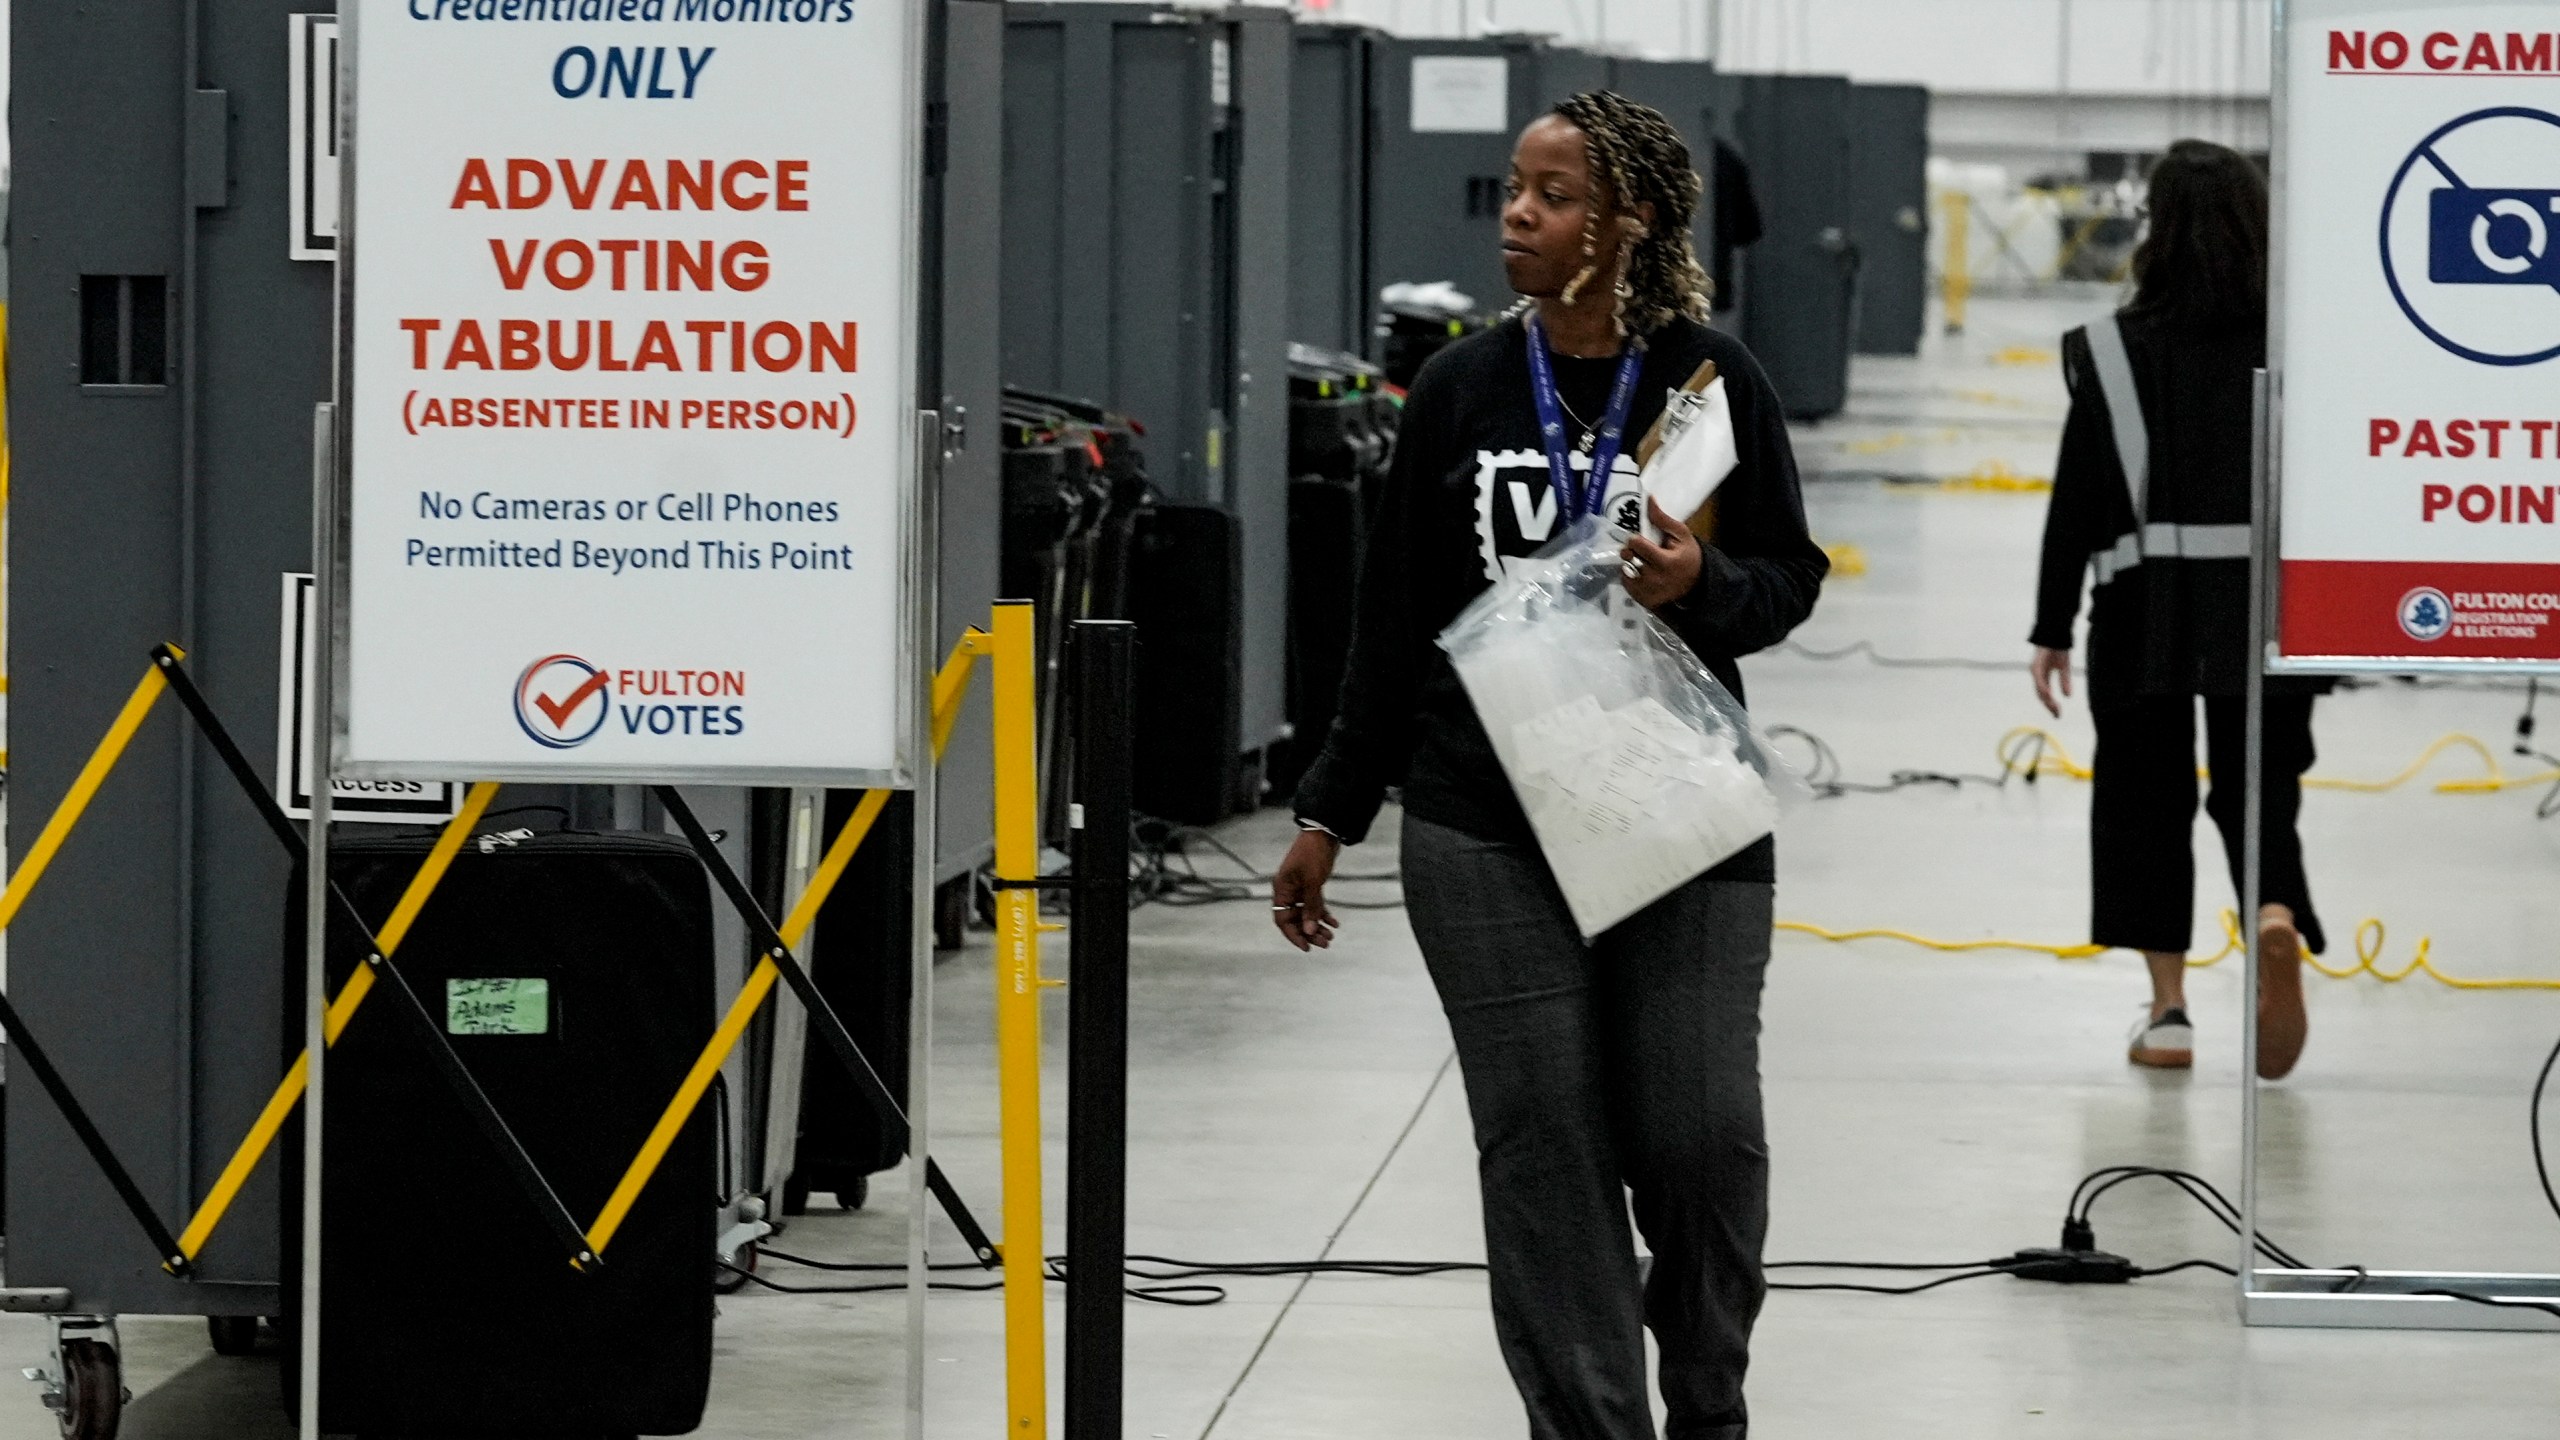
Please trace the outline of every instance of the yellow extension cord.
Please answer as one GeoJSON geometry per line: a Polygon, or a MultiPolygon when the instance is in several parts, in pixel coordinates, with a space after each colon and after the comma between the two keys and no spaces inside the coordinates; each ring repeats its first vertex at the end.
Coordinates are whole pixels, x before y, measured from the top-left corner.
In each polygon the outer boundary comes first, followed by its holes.
{"type": "MultiPolygon", "coordinates": [[[[2306,953],[2305,964],[2325,976],[2342,981],[2366,974],[2385,984],[2395,984],[2420,974],[2456,990],[2560,990],[2560,978],[2473,978],[2449,974],[2432,963],[2431,937],[2421,937],[2409,963],[2395,970],[2379,965],[2387,931],[2379,918],[2365,918],[2355,929],[2356,964],[2335,968],[2306,953]]],[[[2477,754],[2487,767],[2487,775],[2439,781],[2436,793],[2485,793],[2560,781],[2560,768],[2517,777],[2505,773],[2493,751],[2476,737],[2456,732],[2439,738],[2397,775],[2378,781],[2306,776],[2304,786],[2366,794],[2387,792],[2417,778],[2436,757],[2450,749],[2466,748],[2477,754]]],[[[2090,944],[2061,945],[2003,938],[1949,941],[1889,928],[1835,930],[1805,922],[1780,920],[1774,928],[1833,942],[1889,940],[1941,952],[2004,950],[2047,955],[2063,960],[2087,960],[2111,948],[2090,944]]],[[[2003,734],[1997,748],[2003,774],[2055,775],[2087,782],[2092,772],[2072,758],[2058,737],[2040,727],[2022,726],[2003,734]]],[[[2216,954],[2188,959],[2189,968],[2208,968],[2242,952],[2242,939],[2236,911],[2222,911],[2226,943],[2216,954]]]]}
{"type": "MultiPolygon", "coordinates": [[[[2367,974],[2388,985],[2421,974],[2457,990],[2560,990],[2560,978],[2472,978],[2453,975],[2437,968],[2431,958],[2431,937],[2422,937],[2409,964],[2393,971],[2378,964],[2385,940],[2385,925],[2377,917],[2360,921],[2355,933],[2357,961],[2353,966],[2333,967],[2306,953],[2303,959],[2309,967],[2330,978],[2344,980],[2367,974]]],[[[1779,920],[1774,929],[1841,943],[1865,940],[1890,940],[1940,952],[2008,950],[2047,955],[2064,960],[2088,960],[2111,948],[2092,944],[2060,945],[2002,938],[1959,941],[1939,940],[1896,929],[1874,928],[1839,931],[1806,922],[1779,920]]],[[[2226,945],[2213,955],[2187,958],[2189,969],[2208,968],[2240,953],[2242,942],[2235,911],[2222,911],[2226,945]]]]}
{"type": "MultiPolygon", "coordinates": [[[[2436,794],[2485,793],[2560,782],[2560,769],[2548,769],[2524,775],[2507,775],[2491,748],[2472,735],[2456,732],[2441,736],[2400,772],[2384,780],[2361,780],[2307,775],[2302,782],[2305,788],[2376,794],[2393,790],[2418,777],[2438,756],[2451,749],[2467,749],[2479,757],[2487,769],[2486,775],[2442,780],[2434,787],[2436,794]]],[[[2057,775],[2084,783],[2091,778],[2091,769],[2073,759],[2058,736],[2040,727],[2022,725],[2002,734],[1996,748],[2004,774],[2057,775]]],[[[2207,771],[2199,767],[2198,778],[2210,778],[2207,771]]]]}

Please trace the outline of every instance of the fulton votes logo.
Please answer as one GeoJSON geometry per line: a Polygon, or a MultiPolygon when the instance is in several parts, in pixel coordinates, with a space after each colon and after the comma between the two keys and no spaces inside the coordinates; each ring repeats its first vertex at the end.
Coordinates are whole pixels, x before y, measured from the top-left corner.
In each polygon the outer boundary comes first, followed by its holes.
{"type": "Polygon", "coordinates": [[[542,656],[521,673],[514,692],[514,715],[527,736],[549,749],[569,749],[583,744],[600,732],[611,714],[608,675],[578,656],[563,653],[542,656]]]}
{"type": "Polygon", "coordinates": [[[2419,587],[2408,592],[2398,601],[2397,614],[2401,629],[2412,638],[2425,643],[2442,639],[2451,629],[2453,624],[2453,605],[2445,593],[2432,587],[2419,587]]]}
{"type": "Polygon", "coordinates": [[[2464,115],[2432,131],[2402,162],[2384,199],[2380,236],[2383,274],[2399,307],[2415,327],[2441,348],[2478,364],[2527,366],[2560,356],[2560,133],[2560,115],[2523,107],[2496,107],[2464,115]]]}
{"type": "Polygon", "coordinates": [[[585,744],[611,726],[620,734],[636,737],[735,737],[743,734],[747,683],[745,670],[598,666],[574,654],[553,652],[527,665],[514,686],[514,715],[527,737],[549,749],[569,749],[585,744]]]}

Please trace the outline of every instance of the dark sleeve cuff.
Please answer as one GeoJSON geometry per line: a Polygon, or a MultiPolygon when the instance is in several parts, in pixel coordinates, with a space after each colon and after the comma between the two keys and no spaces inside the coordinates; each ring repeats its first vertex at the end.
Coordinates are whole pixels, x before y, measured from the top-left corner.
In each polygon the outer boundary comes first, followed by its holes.
{"type": "Polygon", "coordinates": [[[2074,637],[2071,626],[2066,624],[2058,628],[2040,622],[2028,637],[2032,645],[2053,650],[2068,651],[2074,648],[2074,637]]]}
{"type": "Polygon", "coordinates": [[[1363,842],[1384,800],[1385,786],[1361,783],[1345,772],[1345,768],[1330,751],[1319,756],[1303,776],[1293,798],[1293,816],[1319,825],[1349,846],[1363,842]]]}
{"type": "Polygon", "coordinates": [[[1713,543],[1699,542],[1701,569],[1696,581],[1685,595],[1665,606],[1666,617],[1684,633],[1691,625],[1711,629],[1726,626],[1736,618],[1746,600],[1749,578],[1742,566],[1713,543]]]}

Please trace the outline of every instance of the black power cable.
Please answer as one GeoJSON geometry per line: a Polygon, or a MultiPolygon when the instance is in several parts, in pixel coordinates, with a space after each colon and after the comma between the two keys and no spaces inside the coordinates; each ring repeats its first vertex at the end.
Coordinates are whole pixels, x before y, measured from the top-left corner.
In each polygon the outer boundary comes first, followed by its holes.
{"type": "Polygon", "coordinates": [[[2413,1295],[2457,1300],[2472,1304],[2491,1306],[2502,1309],[2529,1309],[2560,1317],[2560,1305],[2519,1299],[2505,1299],[2474,1293],[2447,1289],[2429,1288],[2405,1292],[2413,1295]]]}
{"type": "MultiPolygon", "coordinates": [[[[1767,1288],[1773,1290],[1851,1292],[1893,1296],[1917,1294],[1955,1283],[2014,1273],[2017,1266],[2004,1262],[1963,1271],[1908,1286],[1887,1286],[1842,1282],[1766,1282],[1767,1288]]],[[[1848,1268],[1888,1268],[1862,1265],[1848,1268]]]]}
{"type": "MultiPolygon", "coordinates": [[[[1303,1262],[1204,1262],[1142,1254],[1128,1256],[1124,1276],[1153,1283],[1127,1287],[1129,1297],[1151,1303],[1198,1308],[1228,1299],[1224,1286],[1181,1283],[1211,1277],[1260,1278],[1323,1274],[1366,1275],[1390,1278],[1416,1278],[1447,1273],[1483,1272],[1487,1267],[1481,1262],[1338,1260],[1303,1262]]],[[[899,1263],[825,1261],[759,1246],[758,1257],[819,1271],[839,1273],[902,1274],[908,1267],[899,1263]]],[[[884,1293],[905,1288],[903,1281],[833,1286],[800,1286],[779,1284],[724,1262],[714,1262],[743,1280],[785,1293],[814,1294],[884,1293]]],[[[929,1289],[983,1292],[1002,1288],[1001,1280],[988,1282],[929,1282],[929,1289]]],[[[1069,1279],[1067,1255],[1044,1256],[1044,1278],[1063,1283],[1069,1279]]],[[[927,1264],[929,1272],[979,1271],[984,1268],[968,1261],[927,1264]]]]}
{"type": "MultiPolygon", "coordinates": [[[[1261,871],[1210,830],[1140,816],[1132,824],[1131,908],[1153,903],[1179,907],[1268,900],[1271,873],[1261,871]],[[1192,851],[1196,848],[1220,858],[1240,874],[1203,874],[1192,851]]],[[[1327,907],[1337,910],[1401,910],[1402,900],[1346,899],[1327,894],[1327,907]]],[[[1401,880],[1398,871],[1335,873],[1328,884],[1394,883],[1401,880]]]]}
{"type": "Polygon", "coordinates": [[[2529,1133],[2532,1155],[2539,1185],[2555,1217],[2560,1217],[2560,1193],[2555,1193],[2542,1137],[2542,1116],[2545,1093],[2556,1066],[2560,1066],[2560,1040],[2556,1042],[2539,1069],[2529,1100],[2529,1133]]]}
{"type": "Polygon", "coordinates": [[[2044,742],[2041,734],[2025,734],[2013,738],[2002,750],[2002,772],[1998,775],[1913,769],[1893,770],[1885,783],[1855,782],[1844,779],[1844,769],[1834,749],[1820,737],[1796,725],[1768,726],[1765,732],[1771,741],[1799,741],[1812,752],[1803,777],[1819,798],[1834,798],[1856,794],[1888,794],[1918,786],[1941,786],[1953,790],[1971,784],[2003,789],[2012,778],[2022,777],[2032,784],[2044,742]]]}
{"type": "MultiPolygon", "coordinates": [[[[2066,1216],[2061,1244],[2065,1250],[2082,1251],[2095,1249],[2094,1231],[2088,1214],[2096,1201],[2111,1189],[2134,1180],[2155,1179],[2168,1181],[2192,1198],[2236,1237],[2244,1226],[2238,1206],[2208,1180],[2184,1170],[2134,1165],[2105,1167],[2084,1178],[2074,1192],[2066,1216]]],[[[2288,1269],[2318,1269],[2260,1232],[2254,1243],[2258,1254],[2288,1269]]]]}
{"type": "MultiPolygon", "coordinates": [[[[2083,1179],[2066,1214],[2063,1240],[2066,1251],[2093,1251],[2096,1237],[2088,1219],[2089,1208],[2109,1189],[2135,1179],[2156,1178],[2172,1181],[2237,1236],[2243,1228],[2238,1207],[2212,1183],[2187,1171],[2141,1166],[2116,1166],[2103,1169],[2083,1179]]],[[[2517,1298],[2504,1298],[2446,1288],[2427,1288],[2400,1293],[2513,1309],[2529,1309],[2560,1317],[2560,1305],[2517,1298]]],[[[2306,1271],[2328,1268],[2363,1276],[2364,1266],[2314,1266],[2260,1232],[2254,1241],[2257,1252],[2286,1269],[2306,1271]]],[[[2539,1138],[2539,1098],[2554,1061],[2560,1061],[2560,1046],[2556,1046],[2535,1087],[2534,1135],[2538,1172],[2541,1165],[2539,1138]]],[[[2230,1276],[2238,1274],[2231,1265],[2200,1259],[2145,1273],[2157,1275],[2188,1268],[2212,1268],[2230,1276]]],[[[2560,1198],[2554,1198],[2546,1172],[2543,1186],[2556,1214],[2560,1216],[2560,1198]]]]}
{"type": "MultiPolygon", "coordinates": [[[[714,1260],[714,1266],[736,1278],[738,1286],[750,1284],[779,1293],[802,1295],[833,1295],[900,1292],[906,1289],[904,1282],[887,1282],[847,1285],[800,1286],[777,1282],[726,1261],[714,1260]]],[[[1003,1281],[984,1282],[931,1282],[927,1288],[938,1291],[989,1292],[1003,1289],[1003,1281]]],[[[904,1270],[902,1266],[884,1268],[904,1270]]],[[[972,1264],[969,1269],[982,1269],[972,1264]]]]}
{"type": "MultiPolygon", "coordinates": [[[[2097,1202],[2118,1187],[2140,1180],[2164,1181],[2195,1202],[2235,1237],[2246,1229],[2240,1207],[2211,1180],[2184,1169],[2128,1164],[2100,1168],[2081,1178],[2068,1199],[2058,1249],[2024,1249],[2008,1256],[1958,1262],[1789,1261],[1764,1263],[1764,1273],[1794,1270],[1895,1272],[1932,1275],[1911,1285],[1879,1285],[1855,1282],[1767,1280],[1767,1289],[1905,1296],[1994,1276],[2072,1284],[2120,1284],[2203,1269],[2237,1277],[2237,1267],[2206,1257],[2147,1268],[2098,1248],[2092,1215],[2097,1202]]],[[[1483,1262],[1390,1260],[1196,1261],[1149,1254],[1131,1254],[1123,1275],[1149,1283],[1126,1288],[1130,1297],[1152,1303],[1197,1307],[1222,1303],[1229,1295],[1222,1285],[1184,1283],[1212,1278],[1350,1275],[1402,1278],[1487,1271],[1483,1262]]],[[[2551,1077],[2560,1067],[2560,1042],[2555,1042],[2537,1074],[2530,1099],[2529,1134],[2538,1182],[2555,1217],[2560,1217],[2560,1191],[2552,1183],[2541,1131],[2541,1110],[2551,1077]]],[[[714,1263],[743,1283],[789,1294],[861,1294],[904,1290],[903,1281],[805,1287],[776,1282],[724,1261],[714,1263]]],[[[2560,1315],[2560,1304],[2430,1287],[2399,1293],[2560,1315]]],[[[759,1256],[822,1272],[900,1273],[901,1264],[825,1261],[758,1246],[759,1256]]],[[[2338,1270],[2362,1278],[2363,1266],[2316,1267],[2261,1230],[2252,1239],[2253,1252],[2290,1271],[2338,1270]]],[[[984,1292],[1002,1289],[1002,1282],[932,1281],[937,1290],[984,1292]]],[[[1068,1279],[1067,1256],[1044,1256],[1044,1275],[1053,1282],[1068,1279]]],[[[981,1268],[966,1262],[927,1265],[936,1273],[981,1268]]]]}

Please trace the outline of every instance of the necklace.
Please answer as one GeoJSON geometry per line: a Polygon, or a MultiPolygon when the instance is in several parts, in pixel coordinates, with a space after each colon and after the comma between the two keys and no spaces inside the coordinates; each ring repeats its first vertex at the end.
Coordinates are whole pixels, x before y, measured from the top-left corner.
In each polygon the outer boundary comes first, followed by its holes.
{"type": "Polygon", "coordinates": [[[1598,427],[1580,417],[1559,392],[1556,398],[1566,414],[1582,432],[1574,447],[1577,453],[1590,454],[1598,434],[1598,427]]]}
{"type": "Polygon", "coordinates": [[[1596,430],[1586,432],[1586,479],[1576,481],[1564,441],[1566,411],[1556,385],[1553,362],[1542,324],[1533,312],[1524,324],[1532,395],[1538,414],[1538,427],[1544,446],[1557,516],[1570,521],[1597,514],[1608,478],[1614,471],[1645,350],[1641,340],[1629,339],[1622,344],[1606,410],[1596,430]]]}

